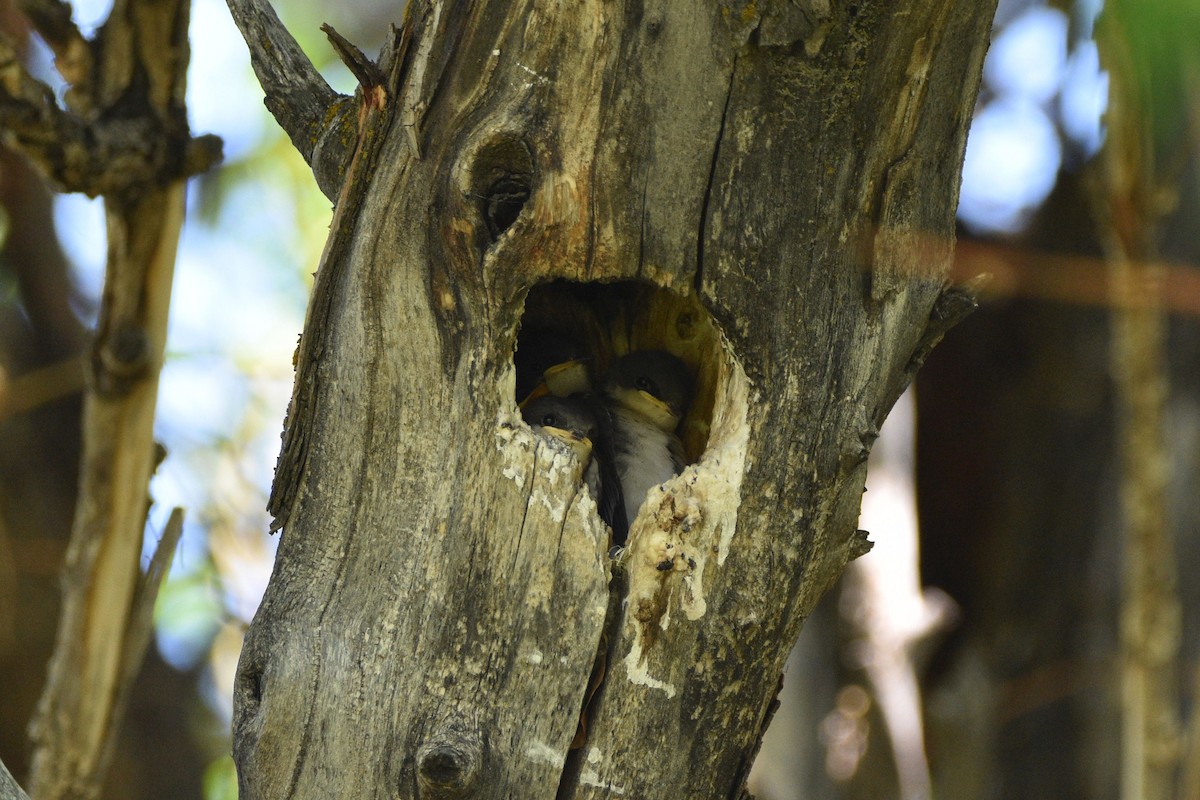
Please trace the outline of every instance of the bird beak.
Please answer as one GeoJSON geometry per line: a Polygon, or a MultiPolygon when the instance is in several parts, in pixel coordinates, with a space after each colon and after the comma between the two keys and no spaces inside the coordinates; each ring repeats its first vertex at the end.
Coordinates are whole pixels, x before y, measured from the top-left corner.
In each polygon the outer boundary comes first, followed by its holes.
{"type": "Polygon", "coordinates": [[[667,431],[674,431],[681,419],[681,415],[667,403],[642,390],[637,391],[637,401],[638,409],[658,427],[667,431]]]}
{"type": "Polygon", "coordinates": [[[544,380],[539,383],[527,397],[519,403],[519,408],[524,409],[528,404],[537,399],[550,393],[545,381],[544,380]]]}
{"type": "Polygon", "coordinates": [[[544,371],[544,384],[550,393],[560,397],[568,397],[577,392],[586,392],[591,390],[591,382],[587,365],[583,359],[576,359],[552,366],[544,371]]]}
{"type": "Polygon", "coordinates": [[[578,392],[587,392],[591,390],[591,380],[585,360],[577,359],[550,366],[543,374],[543,379],[518,406],[523,409],[534,400],[547,395],[559,397],[568,397],[578,392]]]}
{"type": "Polygon", "coordinates": [[[566,444],[574,451],[582,463],[590,458],[593,446],[591,440],[581,431],[573,429],[566,429],[554,427],[542,427],[543,431],[566,444]]]}

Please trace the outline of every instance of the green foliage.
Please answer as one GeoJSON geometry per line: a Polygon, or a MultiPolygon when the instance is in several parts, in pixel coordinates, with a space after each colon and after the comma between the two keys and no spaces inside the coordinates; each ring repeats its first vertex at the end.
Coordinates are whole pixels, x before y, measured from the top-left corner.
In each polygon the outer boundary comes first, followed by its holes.
{"type": "Polygon", "coordinates": [[[1097,33],[1101,43],[1102,62],[1130,106],[1127,111],[1147,127],[1153,159],[1160,169],[1179,162],[1181,149],[1188,147],[1189,108],[1200,89],[1200,5],[1194,0],[1109,0],[1100,18],[1097,33]]]}
{"type": "Polygon", "coordinates": [[[237,800],[238,792],[236,770],[233,760],[229,755],[225,755],[213,762],[206,768],[204,776],[204,800],[237,800]]]}

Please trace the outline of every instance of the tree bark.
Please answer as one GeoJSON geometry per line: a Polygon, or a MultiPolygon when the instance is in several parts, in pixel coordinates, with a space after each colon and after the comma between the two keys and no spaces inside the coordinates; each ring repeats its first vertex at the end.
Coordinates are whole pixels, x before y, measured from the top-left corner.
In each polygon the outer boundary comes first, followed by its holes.
{"type": "MultiPolygon", "coordinates": [[[[739,797],[792,644],[819,595],[869,543],[855,525],[869,448],[887,411],[941,335],[974,305],[966,292],[945,286],[962,153],[994,2],[863,3],[677,3],[415,3],[376,66],[333,38],[361,83],[357,106],[331,100],[327,126],[343,131],[351,107],[358,137],[314,133],[302,108],[289,129],[338,205],[306,322],[271,507],[283,533],[274,576],[245,642],[235,699],[235,751],[242,797],[739,797]],[[515,409],[512,369],[515,334],[524,313],[584,318],[603,354],[665,346],[697,373],[697,397],[683,431],[692,465],[646,500],[620,558],[608,558],[608,533],[578,481],[575,461],[532,435],[515,409]],[[494,215],[497,186],[524,188],[528,196],[510,227],[494,215]],[[587,701],[585,746],[569,751],[587,701]],[[588,700],[593,668],[604,680],[588,700]]],[[[269,13],[245,0],[230,0],[282,124],[279,43],[269,13]],[[274,32],[253,35],[248,19],[274,32]]]]}

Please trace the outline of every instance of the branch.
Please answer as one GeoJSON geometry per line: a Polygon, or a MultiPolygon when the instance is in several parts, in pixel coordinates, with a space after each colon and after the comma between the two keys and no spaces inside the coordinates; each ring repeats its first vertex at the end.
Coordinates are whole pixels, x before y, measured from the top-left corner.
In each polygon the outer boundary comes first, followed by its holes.
{"type": "Polygon", "coordinates": [[[35,747],[31,786],[37,798],[92,797],[106,769],[130,679],[139,667],[144,638],[147,590],[138,565],[148,504],[147,485],[158,459],[152,434],[159,372],[165,346],[167,317],[178,238],[184,216],[185,183],[178,180],[165,188],[144,193],[135,203],[106,203],[110,240],[104,300],[91,362],[92,377],[85,397],[83,421],[84,439],[79,498],[63,578],[63,611],[47,681],[31,733],[35,747]]]}
{"type": "Polygon", "coordinates": [[[87,46],[87,41],[73,21],[71,5],[60,0],[19,0],[18,5],[20,9],[28,18],[48,45],[59,56],[63,50],[73,47],[87,46]]]}
{"type": "Polygon", "coordinates": [[[66,82],[75,88],[68,93],[68,97],[86,97],[89,93],[92,74],[93,58],[90,45],[73,21],[71,5],[61,0],[19,0],[18,6],[55,54],[55,66],[66,82]]]}
{"type": "Polygon", "coordinates": [[[0,762],[0,800],[30,800],[29,796],[22,790],[1,760],[0,762]]]}
{"type": "Polygon", "coordinates": [[[84,386],[86,378],[85,364],[82,358],[76,357],[57,362],[0,382],[0,422],[51,401],[80,392],[84,386]]]}
{"type": "Polygon", "coordinates": [[[339,57],[356,78],[363,89],[367,90],[384,85],[385,77],[379,66],[368,58],[360,49],[335,30],[330,24],[324,23],[321,27],[339,57]]]}
{"type": "MultiPolygon", "coordinates": [[[[179,511],[174,512],[146,578],[138,566],[148,506],[147,486],[162,449],[154,445],[153,426],[177,245],[184,218],[187,175],[220,157],[217,137],[191,138],[184,103],[189,3],[185,0],[131,0],[116,4],[103,28],[104,48],[97,49],[88,91],[80,93],[75,109],[94,107],[95,114],[73,115],[60,108],[45,88],[30,77],[8,47],[0,60],[0,120],[10,137],[66,187],[104,196],[108,237],[106,279],[85,394],[79,496],[64,570],[62,616],[45,686],[31,730],[34,752],[30,781],[31,793],[40,799],[95,797],[113,752],[115,735],[150,634],[153,601],[182,526],[179,511]]],[[[34,3],[53,12],[54,2],[34,3]]]]}
{"type": "Polygon", "coordinates": [[[230,11],[250,50],[252,66],[265,93],[265,105],[312,169],[322,192],[331,199],[336,198],[356,137],[357,117],[355,106],[329,86],[282,23],[267,0],[226,0],[230,11]]]}
{"type": "Polygon", "coordinates": [[[0,37],[0,128],[7,143],[12,144],[38,165],[45,172],[58,180],[63,170],[71,170],[78,162],[86,162],[87,153],[83,144],[84,126],[82,122],[61,109],[56,103],[53,91],[27,71],[17,50],[4,38],[0,37]]]}
{"type": "MultiPolygon", "coordinates": [[[[153,615],[155,603],[160,589],[168,574],[172,560],[183,531],[184,510],[177,507],[172,510],[150,563],[137,589],[127,622],[121,667],[115,694],[113,722],[113,728],[118,727],[128,705],[128,698],[133,687],[153,631],[153,615]]],[[[110,762],[117,737],[109,736],[101,758],[102,763],[110,762]]]]}
{"type": "Polygon", "coordinates": [[[1163,302],[1163,280],[1157,242],[1166,211],[1160,201],[1162,183],[1152,124],[1156,109],[1140,77],[1150,68],[1135,49],[1129,19],[1141,11],[1135,3],[1111,3],[1096,31],[1102,62],[1112,76],[1107,114],[1108,137],[1093,174],[1089,198],[1108,265],[1108,282],[1111,295],[1110,354],[1116,398],[1118,444],[1120,449],[1123,565],[1120,623],[1122,720],[1122,799],[1163,800],[1173,797],[1182,748],[1178,688],[1182,610],[1179,593],[1175,543],[1169,516],[1170,457],[1166,439],[1168,397],[1167,320],[1163,302]]]}
{"type": "Polygon", "coordinates": [[[185,177],[205,171],[221,159],[221,140],[211,135],[184,139],[181,159],[177,136],[164,132],[164,121],[155,115],[121,116],[90,124],[59,107],[50,88],[29,74],[14,47],[0,37],[0,135],[64,190],[82,192],[91,197],[124,195],[133,187],[160,184],[166,179],[185,177]]]}

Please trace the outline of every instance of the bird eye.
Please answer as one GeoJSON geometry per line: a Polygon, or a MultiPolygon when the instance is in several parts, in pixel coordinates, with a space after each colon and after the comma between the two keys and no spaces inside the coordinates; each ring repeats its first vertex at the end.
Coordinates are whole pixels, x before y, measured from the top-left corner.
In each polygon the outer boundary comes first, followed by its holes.
{"type": "Polygon", "coordinates": [[[556,417],[552,414],[547,414],[542,417],[541,422],[542,427],[556,427],[556,417]]]}
{"type": "Polygon", "coordinates": [[[635,380],[635,387],[640,390],[644,391],[651,392],[653,388],[652,382],[646,376],[638,376],[635,380]]]}

